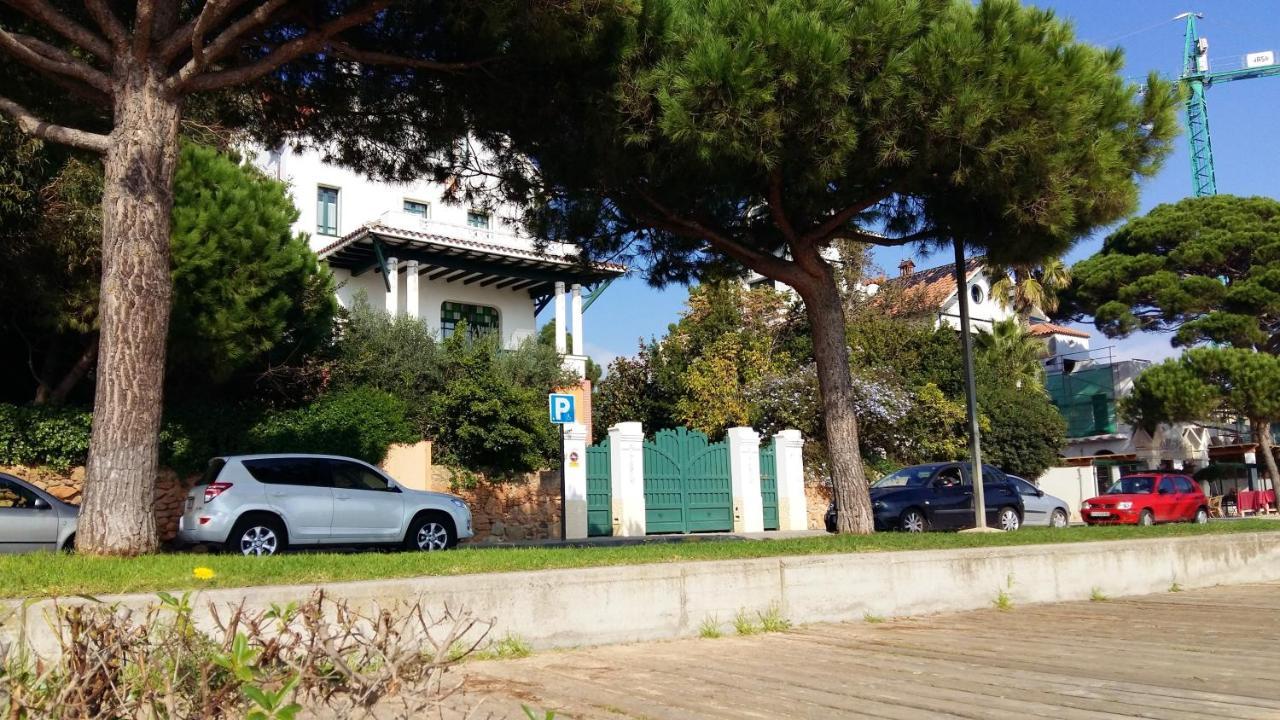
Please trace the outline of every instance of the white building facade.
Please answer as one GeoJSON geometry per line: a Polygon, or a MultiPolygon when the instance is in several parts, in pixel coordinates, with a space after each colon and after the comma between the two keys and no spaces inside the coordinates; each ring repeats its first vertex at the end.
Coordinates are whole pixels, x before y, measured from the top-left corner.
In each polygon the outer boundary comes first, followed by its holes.
{"type": "Polygon", "coordinates": [[[537,313],[556,298],[558,347],[574,367],[584,364],[582,344],[582,297],[627,271],[623,266],[607,263],[582,263],[574,248],[557,244],[539,244],[518,224],[519,209],[511,206],[479,206],[443,202],[448,187],[428,180],[404,183],[381,182],[324,161],[316,150],[294,151],[286,148],[258,154],[256,166],[286,184],[300,215],[293,231],[310,235],[310,247],[330,265],[336,281],[339,304],[349,308],[363,293],[371,306],[421,319],[443,339],[465,323],[471,332],[498,332],[505,347],[512,347],[535,335],[537,313]],[[566,345],[565,333],[574,325],[572,353],[566,345]]]}

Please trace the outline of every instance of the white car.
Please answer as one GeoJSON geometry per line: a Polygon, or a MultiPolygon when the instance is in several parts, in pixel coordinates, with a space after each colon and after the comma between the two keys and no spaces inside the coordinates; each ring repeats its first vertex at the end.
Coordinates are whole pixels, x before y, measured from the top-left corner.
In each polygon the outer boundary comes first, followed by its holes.
{"type": "Polygon", "coordinates": [[[459,540],[474,536],[471,513],[465,502],[453,495],[404,488],[376,467],[348,457],[299,454],[223,456],[212,460],[201,480],[189,491],[177,538],[185,544],[212,544],[247,555],[273,555],[293,546],[340,545],[400,545],[412,549],[431,551],[455,547],[459,540]]]}

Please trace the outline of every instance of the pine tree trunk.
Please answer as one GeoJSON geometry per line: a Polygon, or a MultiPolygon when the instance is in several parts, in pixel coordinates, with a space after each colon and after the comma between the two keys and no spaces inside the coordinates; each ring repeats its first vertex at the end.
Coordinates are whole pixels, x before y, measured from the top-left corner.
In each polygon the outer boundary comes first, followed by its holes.
{"type": "Polygon", "coordinates": [[[811,326],[820,393],[825,421],[825,431],[834,496],[838,512],[838,533],[868,534],[874,531],[868,484],[860,455],[858,430],[842,299],[830,268],[823,263],[823,277],[796,289],[803,299],[811,326]]]}
{"type": "Polygon", "coordinates": [[[1280,489],[1280,473],[1277,469],[1277,464],[1271,441],[1271,426],[1269,422],[1263,421],[1250,421],[1254,431],[1254,436],[1264,460],[1273,489],[1280,489]]]}
{"type": "Polygon", "coordinates": [[[177,157],[180,102],[162,91],[158,74],[142,67],[116,86],[115,127],[105,161],[99,355],[91,445],[77,539],[77,551],[94,554],[133,555],[155,551],[159,543],[153,513],[166,342],[171,300],[170,231],[173,180],[177,157]]]}

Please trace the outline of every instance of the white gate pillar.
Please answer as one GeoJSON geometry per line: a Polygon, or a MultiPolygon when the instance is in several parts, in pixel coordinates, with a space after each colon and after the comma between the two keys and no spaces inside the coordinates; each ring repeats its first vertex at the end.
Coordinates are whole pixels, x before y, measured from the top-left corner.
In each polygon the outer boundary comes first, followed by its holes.
{"type": "Polygon", "coordinates": [[[641,422],[622,422],[609,428],[611,487],[613,536],[644,536],[646,531],[643,456],[643,428],[641,422]]]}
{"type": "Polygon", "coordinates": [[[786,429],[774,435],[779,525],[779,530],[808,530],[808,509],[805,486],[802,448],[804,443],[800,431],[795,429],[786,429]]]}
{"type": "Polygon", "coordinates": [[[565,535],[564,539],[585,539],[588,535],[587,462],[587,445],[588,433],[585,425],[578,423],[571,423],[564,426],[563,470],[565,481],[563,504],[565,535]]]}
{"type": "Polygon", "coordinates": [[[752,427],[733,427],[727,431],[734,518],[733,523],[733,532],[760,532],[764,530],[759,458],[760,436],[752,427]]]}

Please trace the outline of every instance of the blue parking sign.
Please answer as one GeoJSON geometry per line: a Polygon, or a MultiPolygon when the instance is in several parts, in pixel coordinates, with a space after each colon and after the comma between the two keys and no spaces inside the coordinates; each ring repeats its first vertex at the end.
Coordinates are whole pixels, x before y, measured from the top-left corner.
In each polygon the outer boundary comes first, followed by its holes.
{"type": "Polygon", "coordinates": [[[575,422],[575,396],[571,394],[565,394],[553,393],[549,395],[549,403],[550,419],[553,424],[566,424],[575,422]]]}

